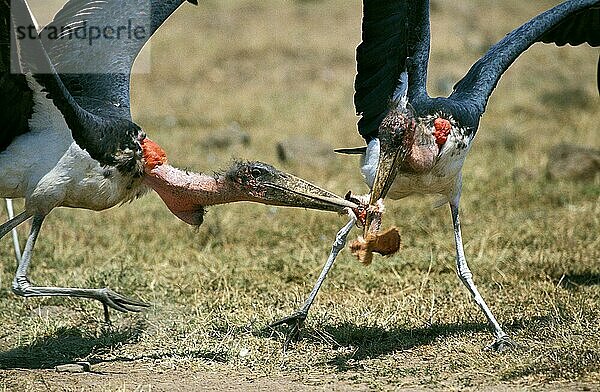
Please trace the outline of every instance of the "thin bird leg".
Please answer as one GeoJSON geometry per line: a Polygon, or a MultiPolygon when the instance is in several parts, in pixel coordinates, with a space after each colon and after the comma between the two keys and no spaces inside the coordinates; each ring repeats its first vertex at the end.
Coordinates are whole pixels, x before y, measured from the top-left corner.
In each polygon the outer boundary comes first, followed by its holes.
{"type": "MultiPolygon", "coordinates": [[[[18,233],[15,226],[12,230],[12,236],[14,248],[15,256],[18,265],[21,260],[21,250],[19,242],[18,233]]],[[[6,204],[6,208],[9,220],[14,218],[14,212],[12,200],[13,199],[7,198],[5,200],[6,204]]]]}
{"type": "Polygon", "coordinates": [[[33,215],[25,211],[10,219],[0,226],[0,239],[2,238],[9,232],[28,219],[33,215]]]}
{"type": "Polygon", "coordinates": [[[514,346],[514,344],[503,330],[490,310],[473,282],[473,276],[468,266],[463,247],[459,216],[459,204],[460,194],[450,204],[453,222],[456,248],[456,263],[457,273],[460,279],[472,295],[474,300],[484,313],[490,325],[494,331],[495,342],[485,349],[493,349],[497,351],[503,351],[514,346]]]}
{"type": "Polygon", "coordinates": [[[27,277],[27,272],[31,258],[32,252],[44,219],[43,215],[35,215],[32,224],[30,234],[27,240],[12,286],[12,291],[17,295],[25,297],[50,296],[62,296],[88,298],[100,301],[104,306],[104,314],[106,323],[110,323],[108,312],[108,307],[124,312],[139,312],[144,308],[149,307],[149,304],[136,300],[128,298],[107,288],[96,289],[92,289],[53,287],[42,287],[32,286],[27,277]]]}
{"type": "Polygon", "coordinates": [[[287,348],[292,340],[298,337],[300,331],[308,315],[309,310],[315,299],[321,286],[333,264],[338,254],[345,246],[347,237],[356,222],[356,218],[353,214],[348,223],[337,233],[329,256],[310,294],[302,306],[296,311],[290,315],[279,320],[269,325],[272,328],[285,324],[289,326],[284,347],[287,348]]]}

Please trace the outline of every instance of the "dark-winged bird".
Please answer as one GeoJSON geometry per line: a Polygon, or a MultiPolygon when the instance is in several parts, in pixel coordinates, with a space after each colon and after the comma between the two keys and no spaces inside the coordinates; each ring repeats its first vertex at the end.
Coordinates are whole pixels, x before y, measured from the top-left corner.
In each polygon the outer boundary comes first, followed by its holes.
{"type": "Polygon", "coordinates": [[[492,347],[502,350],[510,341],[475,286],[463,249],[459,216],[459,205],[462,181],[461,170],[489,98],[501,76],[521,53],[537,42],[576,45],[586,43],[592,46],[600,46],[600,0],[577,0],[567,1],[537,16],[511,32],[487,51],[455,86],[449,97],[430,98],[426,92],[427,72],[430,44],[429,1],[365,1],[362,28],[362,42],[357,49],[357,74],[355,82],[355,107],[359,115],[358,130],[368,144],[363,156],[362,171],[371,189],[370,204],[384,197],[398,199],[414,194],[439,194],[449,203],[453,222],[456,251],[456,266],[458,275],[484,313],[494,332],[495,341],[492,347]]]}
{"type": "Polygon", "coordinates": [[[62,206],[95,210],[103,210],[138,197],[152,187],[174,214],[191,225],[201,225],[205,206],[240,201],[253,201],[267,204],[310,208],[340,212],[355,205],[307,182],[260,162],[238,162],[221,174],[207,175],[180,170],[168,164],[163,150],[148,138],[131,117],[129,88],[131,67],[140,50],[155,31],[186,0],[131,0],[125,1],[69,0],[50,23],[39,35],[25,0],[0,0],[0,186],[0,197],[25,198],[25,211],[0,226],[0,237],[32,216],[32,226],[12,286],[13,293],[22,296],[66,296],[92,298],[102,302],[108,320],[108,307],[123,311],[139,311],[148,304],[121,295],[108,289],[47,287],[32,286],[27,276],[33,248],[45,217],[55,208],[62,206]],[[98,31],[105,35],[104,43],[89,41],[98,31]]]}
{"type": "MultiPolygon", "coordinates": [[[[426,89],[430,41],[429,0],[363,0],[362,41],[356,51],[357,70],[354,101],[359,120],[358,131],[367,143],[367,147],[338,149],[340,153],[362,154],[361,171],[371,189],[370,205],[387,196],[396,200],[414,194],[439,194],[450,206],[454,229],[457,273],[485,315],[494,332],[495,340],[491,347],[501,350],[511,345],[510,340],[489,309],[476,287],[464,253],[459,218],[459,204],[461,193],[463,163],[471,146],[489,97],[501,76],[519,55],[536,42],[553,43],[560,46],[586,44],[600,46],[600,2],[596,0],[579,0],[567,1],[537,16],[511,32],[487,51],[455,86],[451,96],[434,98],[428,96],[426,89]]],[[[304,320],[329,267],[328,263],[309,298],[298,311],[272,325],[288,324],[290,328],[286,343],[296,335],[304,320]]],[[[369,215],[364,230],[370,226],[369,215]]]]}

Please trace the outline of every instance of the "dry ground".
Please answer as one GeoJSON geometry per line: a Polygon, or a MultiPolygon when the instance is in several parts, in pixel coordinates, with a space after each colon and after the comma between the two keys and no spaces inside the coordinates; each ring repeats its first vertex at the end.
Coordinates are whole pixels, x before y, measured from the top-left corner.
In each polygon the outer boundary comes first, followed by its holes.
{"type": "MultiPolygon", "coordinates": [[[[21,300],[9,292],[14,266],[10,240],[0,242],[0,325],[0,389],[7,390],[348,390],[372,389],[549,390],[597,390],[600,380],[600,181],[548,181],[544,174],[547,151],[560,141],[598,147],[599,100],[594,81],[598,51],[590,48],[560,48],[538,45],[522,56],[504,76],[492,98],[464,171],[463,223],[466,251],[481,292],[519,348],[502,354],[481,351],[492,340],[483,316],[469,299],[454,273],[454,252],[449,211],[417,198],[387,203],[386,223],[401,227],[404,249],[392,258],[379,258],[366,269],[344,251],[338,260],[311,313],[301,340],[285,353],[281,351],[282,336],[262,329],[270,322],[295,310],[309,291],[325,259],[334,234],[345,220],[332,214],[241,204],[211,208],[202,227],[192,230],[170,214],[155,195],[102,213],[62,209],[49,216],[34,254],[31,278],[38,283],[88,287],[105,285],[154,304],[148,312],[136,315],[113,314],[113,328],[103,327],[101,307],[96,302],[64,299],[21,300]],[[54,366],[79,360],[90,361],[93,373],[75,374],[54,373],[54,366]]],[[[173,164],[204,172],[226,167],[233,157],[277,163],[275,143],[292,135],[307,135],[336,147],[361,145],[352,104],[355,47],[360,39],[361,2],[353,0],[269,1],[202,1],[199,7],[183,6],[156,35],[151,44],[152,72],[133,78],[133,115],[149,134],[165,148],[173,164]],[[236,122],[251,135],[250,145],[207,150],[202,145],[204,135],[236,122]]],[[[433,48],[429,81],[431,94],[448,94],[452,85],[486,49],[509,30],[557,2],[466,0],[432,2],[433,48]]],[[[282,167],[338,193],[365,192],[354,158],[340,157],[315,165],[309,157],[282,167]]]]}

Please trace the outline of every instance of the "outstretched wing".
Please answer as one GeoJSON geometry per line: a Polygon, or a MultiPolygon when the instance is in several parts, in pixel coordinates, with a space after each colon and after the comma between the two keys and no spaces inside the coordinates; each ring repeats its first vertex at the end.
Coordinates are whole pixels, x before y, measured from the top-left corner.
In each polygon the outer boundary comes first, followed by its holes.
{"type": "Polygon", "coordinates": [[[417,90],[425,87],[425,78],[429,49],[429,1],[419,0],[391,0],[387,1],[373,0],[363,0],[362,41],[356,51],[357,70],[354,100],[356,111],[361,117],[358,123],[358,131],[367,141],[377,134],[378,127],[390,108],[390,101],[399,86],[401,72],[408,70],[409,85],[408,90],[409,97],[417,90]]]}
{"type": "MultiPolygon", "coordinates": [[[[48,27],[41,35],[41,39],[17,39],[23,65],[42,86],[47,96],[61,112],[77,144],[103,165],[114,165],[121,170],[136,174],[141,172],[140,162],[141,152],[140,140],[144,135],[140,128],[130,120],[129,101],[129,72],[137,54],[156,29],[185,0],[165,1],[151,0],[151,6],[137,11],[132,7],[140,1],[124,1],[104,0],[92,1],[70,0],[54,19],[61,26],[57,31],[48,27]],[[122,21],[127,12],[131,12],[132,22],[140,20],[142,14],[147,14],[150,21],[145,38],[140,34],[128,44],[121,44],[112,49],[104,43],[102,52],[96,52],[90,41],[80,35],[87,33],[89,38],[94,26],[108,26],[122,21]],[[79,73],[59,75],[54,65],[67,71],[70,66],[91,66],[94,61],[99,73],[79,73]],[[84,26],[78,33],[69,29],[75,26],[84,26]],[[44,44],[52,49],[52,59],[47,53],[44,44]],[[61,35],[51,35],[52,30],[61,35]]],[[[16,20],[16,26],[33,26],[33,21],[25,0],[12,0],[12,18],[16,20]]]]}
{"type": "Polygon", "coordinates": [[[10,32],[11,24],[10,0],[0,0],[0,113],[0,152],[4,150],[16,136],[26,133],[29,129],[28,125],[28,121],[31,117],[33,110],[33,94],[27,83],[24,75],[17,73],[11,73],[11,61],[14,69],[20,68],[18,52],[15,50],[11,57],[11,48],[15,48],[14,37],[10,32]]]}
{"type": "MultiPolygon", "coordinates": [[[[140,147],[136,147],[136,137],[139,133],[134,124],[122,118],[107,118],[90,113],[81,107],[72,97],[56,72],[40,40],[37,36],[32,16],[25,0],[12,0],[10,12],[11,27],[14,31],[12,42],[14,53],[18,53],[18,59],[22,74],[29,73],[38,81],[43,88],[42,94],[50,98],[56,107],[61,113],[75,140],[80,146],[88,151],[92,157],[104,164],[113,164],[121,169],[134,170],[137,165],[140,147]],[[27,33],[21,34],[23,28],[27,33]]],[[[38,110],[46,110],[41,105],[38,110]]]]}
{"type": "Polygon", "coordinates": [[[596,2],[596,6],[587,7],[575,12],[561,21],[553,27],[549,29],[541,36],[540,41],[547,43],[554,43],[559,46],[569,44],[574,46],[586,43],[594,47],[600,46],[600,2],[596,2]]]}
{"type": "Polygon", "coordinates": [[[450,98],[469,103],[482,113],[492,92],[502,75],[521,53],[537,42],[554,43],[558,45],[563,45],[567,44],[576,45],[587,43],[592,46],[600,46],[600,0],[571,0],[563,3],[535,17],[526,23],[514,30],[487,51],[485,55],[474,64],[463,78],[455,86],[450,98]]]}
{"type": "MultiPolygon", "coordinates": [[[[62,81],[76,101],[85,109],[95,114],[112,116],[119,115],[130,120],[130,74],[134,61],[142,48],[154,33],[163,23],[185,0],[69,0],[55,16],[53,20],[41,33],[45,48],[56,70],[61,76],[62,81]]],[[[198,0],[187,0],[196,5],[198,0]]]]}

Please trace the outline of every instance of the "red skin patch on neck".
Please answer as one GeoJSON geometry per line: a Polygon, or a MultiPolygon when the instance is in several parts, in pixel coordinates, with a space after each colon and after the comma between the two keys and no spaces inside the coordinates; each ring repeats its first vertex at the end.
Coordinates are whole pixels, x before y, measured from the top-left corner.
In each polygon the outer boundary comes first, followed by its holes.
{"type": "Polygon", "coordinates": [[[141,143],[143,152],[144,162],[145,167],[146,171],[150,171],[156,167],[167,163],[167,159],[166,154],[162,148],[156,143],[149,138],[145,138],[141,143]]]}
{"type": "Polygon", "coordinates": [[[450,132],[451,128],[451,123],[447,119],[441,118],[436,118],[434,121],[434,126],[435,128],[434,135],[436,142],[440,147],[447,141],[447,137],[450,132]]]}

